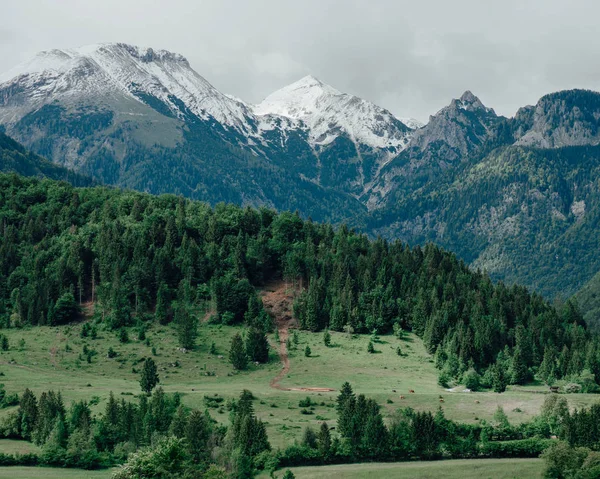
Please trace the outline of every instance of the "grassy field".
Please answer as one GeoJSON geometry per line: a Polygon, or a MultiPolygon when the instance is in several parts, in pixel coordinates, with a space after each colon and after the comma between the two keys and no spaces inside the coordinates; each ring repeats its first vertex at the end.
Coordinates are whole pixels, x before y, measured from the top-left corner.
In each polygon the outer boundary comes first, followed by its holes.
{"type": "Polygon", "coordinates": [[[6,454],[21,454],[38,453],[40,452],[40,448],[34,444],[26,441],[20,440],[0,439],[0,452],[6,454]]]}
{"type": "Polygon", "coordinates": [[[0,478],[13,479],[110,479],[113,470],[90,471],[75,469],[47,468],[43,467],[0,467],[0,478]]]}
{"type": "MultiPolygon", "coordinates": [[[[190,406],[204,408],[204,396],[218,394],[225,398],[237,397],[243,388],[251,390],[257,398],[254,409],[266,422],[271,443],[276,447],[285,445],[298,438],[306,424],[318,425],[321,421],[335,422],[336,416],[334,406],[337,392],[321,392],[283,391],[269,387],[270,380],[282,369],[277,354],[272,350],[270,364],[261,366],[252,365],[248,371],[235,374],[227,359],[230,338],[239,328],[203,324],[201,328],[197,349],[191,352],[183,352],[178,349],[174,332],[170,327],[154,326],[146,333],[150,346],[137,339],[135,331],[130,330],[130,343],[120,343],[115,333],[101,330],[96,340],[80,337],[81,325],[2,331],[9,337],[10,351],[0,353],[0,382],[4,383],[8,392],[22,392],[27,386],[37,393],[50,389],[61,390],[67,404],[73,400],[98,398],[99,402],[93,410],[102,411],[110,390],[129,399],[140,392],[138,380],[141,359],[152,355],[155,347],[161,383],[167,392],[180,392],[184,403],[190,406]],[[310,415],[302,414],[297,402],[308,395],[319,404],[310,415]],[[89,365],[82,353],[85,345],[96,352],[89,365]],[[118,353],[116,359],[106,357],[110,346],[118,353]],[[209,354],[212,341],[216,343],[217,355],[209,354]]],[[[356,392],[372,396],[390,413],[400,407],[412,407],[418,410],[436,410],[441,404],[449,418],[470,422],[491,418],[498,404],[504,407],[511,421],[521,422],[537,414],[544,399],[543,386],[532,386],[519,391],[510,390],[503,394],[448,392],[437,385],[437,371],[419,339],[409,333],[403,341],[391,336],[383,336],[375,344],[376,354],[367,353],[368,336],[349,336],[342,333],[332,333],[332,347],[324,346],[321,333],[298,332],[299,344],[290,353],[290,372],[280,381],[283,387],[317,387],[339,389],[344,381],[350,381],[356,392]],[[306,345],[312,349],[312,357],[306,358],[303,352],[306,345]],[[396,354],[397,346],[402,347],[403,357],[396,354]]],[[[598,400],[598,396],[579,394],[567,396],[571,407],[586,405],[598,400]]],[[[227,410],[211,408],[211,414],[219,421],[228,421],[227,410]]]]}
{"type": "MultiPolygon", "coordinates": [[[[346,479],[394,479],[398,478],[417,479],[534,479],[543,477],[543,462],[539,459],[478,459],[474,460],[457,460],[422,462],[388,463],[381,463],[291,468],[297,479],[327,479],[333,477],[342,477],[346,479]]],[[[267,474],[258,477],[262,479],[267,479],[267,474]]],[[[284,471],[280,471],[276,476],[281,477],[284,471]]]]}

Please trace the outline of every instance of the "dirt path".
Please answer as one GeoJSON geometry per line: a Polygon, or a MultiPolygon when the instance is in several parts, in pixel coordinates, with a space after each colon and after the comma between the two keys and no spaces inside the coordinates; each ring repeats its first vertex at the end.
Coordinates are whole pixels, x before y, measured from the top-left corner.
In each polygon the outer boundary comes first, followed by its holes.
{"type": "Polygon", "coordinates": [[[279,382],[290,372],[290,364],[287,346],[290,325],[294,324],[292,312],[293,298],[293,289],[282,281],[268,285],[262,292],[261,295],[265,309],[274,317],[279,336],[279,345],[275,345],[278,349],[278,351],[282,365],[282,369],[270,382],[270,387],[284,391],[330,392],[335,390],[330,388],[312,387],[298,387],[292,388],[280,386],[279,382]]]}

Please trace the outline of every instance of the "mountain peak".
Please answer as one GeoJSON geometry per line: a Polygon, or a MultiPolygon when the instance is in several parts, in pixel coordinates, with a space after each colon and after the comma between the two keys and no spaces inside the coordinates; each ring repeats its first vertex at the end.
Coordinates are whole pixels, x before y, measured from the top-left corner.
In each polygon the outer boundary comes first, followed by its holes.
{"type": "Polygon", "coordinates": [[[317,78],[310,74],[305,76],[299,80],[295,82],[288,86],[303,87],[314,87],[316,86],[321,87],[326,85],[317,78]]]}

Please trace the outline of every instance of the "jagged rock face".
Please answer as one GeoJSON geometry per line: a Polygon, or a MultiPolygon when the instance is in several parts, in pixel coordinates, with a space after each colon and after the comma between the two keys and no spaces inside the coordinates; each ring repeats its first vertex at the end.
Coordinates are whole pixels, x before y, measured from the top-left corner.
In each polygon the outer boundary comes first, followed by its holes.
{"type": "Polygon", "coordinates": [[[596,144],[600,143],[600,93],[582,90],[572,90],[559,92],[542,97],[535,107],[530,107],[519,110],[515,118],[518,128],[516,135],[516,144],[541,148],[558,148],[568,146],[578,146],[596,144]]]}
{"type": "Polygon", "coordinates": [[[435,153],[436,157],[445,163],[459,160],[474,151],[487,137],[490,127],[497,123],[498,118],[493,109],[485,107],[478,98],[468,90],[458,99],[453,99],[450,104],[431,117],[427,125],[415,132],[409,145],[410,149],[417,149],[427,157],[432,157],[434,151],[438,152],[442,144],[445,154],[435,153]]]}
{"type": "Polygon", "coordinates": [[[457,165],[480,147],[488,137],[490,130],[502,119],[495,114],[493,109],[485,107],[479,99],[468,90],[458,99],[453,99],[451,103],[429,118],[429,123],[414,132],[410,141],[405,149],[381,171],[381,175],[364,199],[370,209],[380,208],[389,202],[394,201],[430,181],[443,171],[457,165]]]}

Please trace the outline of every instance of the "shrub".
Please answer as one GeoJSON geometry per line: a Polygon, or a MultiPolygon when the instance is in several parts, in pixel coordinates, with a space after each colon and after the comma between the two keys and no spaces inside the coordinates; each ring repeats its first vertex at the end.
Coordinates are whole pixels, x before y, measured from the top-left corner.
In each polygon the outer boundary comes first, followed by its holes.
{"type": "Polygon", "coordinates": [[[500,458],[532,458],[539,457],[546,449],[552,445],[554,441],[549,439],[530,438],[528,439],[505,441],[489,441],[482,445],[481,450],[482,455],[489,457],[500,458]]]}
{"type": "Polygon", "coordinates": [[[480,388],[480,380],[481,380],[480,376],[474,369],[470,369],[465,373],[464,378],[465,387],[473,391],[478,391],[480,388]]]}

